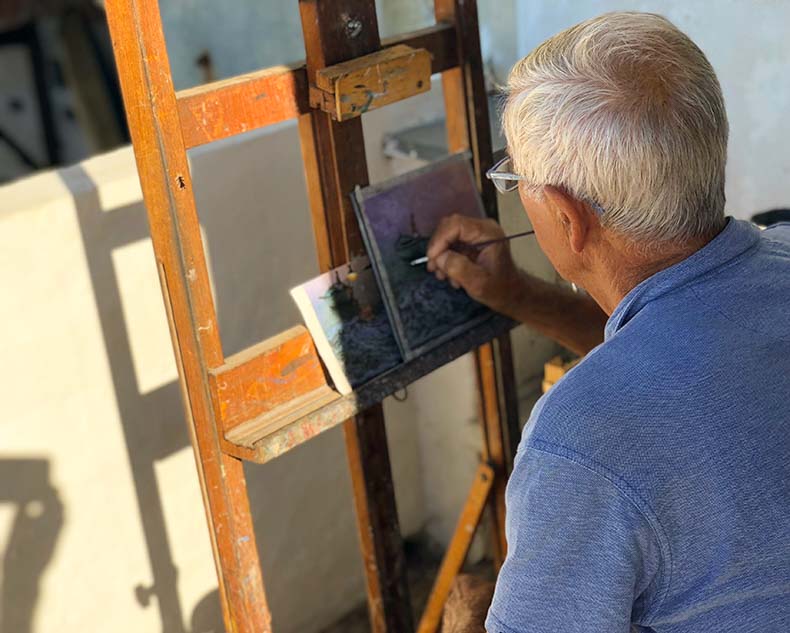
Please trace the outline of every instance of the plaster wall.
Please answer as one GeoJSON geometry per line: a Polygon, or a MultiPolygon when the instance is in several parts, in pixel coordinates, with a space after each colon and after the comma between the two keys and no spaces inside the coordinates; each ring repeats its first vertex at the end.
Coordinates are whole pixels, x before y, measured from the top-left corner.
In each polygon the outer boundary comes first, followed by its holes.
{"type": "MultiPolygon", "coordinates": [[[[507,40],[507,32],[517,37],[517,57],[523,56],[548,37],[578,22],[609,11],[622,10],[655,12],[664,15],[694,40],[706,55],[714,68],[722,86],[730,124],[729,156],[727,170],[727,214],[746,219],[757,212],[779,206],[790,207],[790,192],[787,185],[790,174],[790,155],[787,151],[787,141],[790,136],[790,85],[786,70],[790,46],[785,25],[790,23],[790,3],[778,1],[725,0],[714,2],[702,0],[512,0],[516,10],[515,27],[503,27],[502,36],[507,40]]],[[[500,68],[505,69],[516,60],[501,59],[500,68]]]]}

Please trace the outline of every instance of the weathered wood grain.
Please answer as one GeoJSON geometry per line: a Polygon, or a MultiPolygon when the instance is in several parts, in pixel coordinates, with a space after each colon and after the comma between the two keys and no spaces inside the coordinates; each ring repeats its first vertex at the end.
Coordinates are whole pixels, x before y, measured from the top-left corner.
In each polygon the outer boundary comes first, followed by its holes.
{"type": "MultiPolygon", "coordinates": [[[[284,403],[254,418],[245,421],[229,430],[225,436],[227,441],[238,447],[246,447],[251,449],[257,441],[290,424],[302,419],[327,405],[338,400],[343,396],[329,386],[322,386],[314,390],[295,397],[284,403]]],[[[245,459],[254,460],[254,453],[245,459]]]]}
{"type": "MultiPolygon", "coordinates": [[[[308,114],[310,110],[307,71],[303,63],[287,66],[278,66],[183,90],[177,93],[178,112],[183,132],[184,143],[187,149],[255,129],[308,114]]],[[[431,57],[431,74],[439,73],[458,65],[456,36],[454,26],[448,23],[440,23],[429,27],[383,40],[382,46],[389,47],[404,44],[416,49],[426,49],[431,57]]]]}
{"type": "Polygon", "coordinates": [[[305,72],[303,66],[278,66],[180,91],[176,97],[185,146],[190,148],[293,118],[310,110],[305,72]]]}
{"type": "Polygon", "coordinates": [[[310,87],[310,101],[312,107],[320,108],[331,115],[334,120],[343,121],[406,98],[428,91],[430,87],[431,65],[430,53],[423,49],[414,49],[405,45],[397,45],[367,55],[319,70],[316,74],[316,85],[310,87]]]}
{"type": "Polygon", "coordinates": [[[224,364],[209,371],[209,379],[217,417],[227,437],[230,430],[322,387],[328,387],[326,378],[310,334],[303,326],[297,326],[255,345],[225,360],[224,364]]]}
{"type": "Polygon", "coordinates": [[[223,355],[192,189],[192,185],[157,3],[151,0],[106,0],[106,11],[143,195],[149,218],[152,238],[180,379],[218,576],[220,600],[226,629],[238,633],[270,632],[270,620],[250,513],[242,461],[221,451],[223,439],[215,422],[208,381],[208,369],[222,365],[223,355]]]}

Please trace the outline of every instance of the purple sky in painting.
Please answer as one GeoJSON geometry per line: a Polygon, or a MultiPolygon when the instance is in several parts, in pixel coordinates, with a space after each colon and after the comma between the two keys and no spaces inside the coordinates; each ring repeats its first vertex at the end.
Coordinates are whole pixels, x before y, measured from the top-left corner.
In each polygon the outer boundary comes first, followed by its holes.
{"type": "Polygon", "coordinates": [[[483,213],[480,207],[477,192],[468,166],[465,161],[453,161],[386,190],[366,198],[364,206],[369,223],[383,256],[390,254],[395,242],[400,234],[408,235],[412,233],[410,216],[413,211],[417,231],[422,236],[431,236],[442,217],[454,213],[475,217],[482,217],[483,213]]]}

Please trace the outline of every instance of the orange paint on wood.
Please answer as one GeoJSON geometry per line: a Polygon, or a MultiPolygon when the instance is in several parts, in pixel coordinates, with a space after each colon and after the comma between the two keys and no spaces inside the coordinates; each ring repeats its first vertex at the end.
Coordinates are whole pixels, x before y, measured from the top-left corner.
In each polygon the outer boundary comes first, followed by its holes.
{"type": "Polygon", "coordinates": [[[278,66],[181,91],[177,94],[178,110],[186,148],[193,147],[296,117],[308,110],[306,76],[303,67],[278,66]]]}
{"type": "Polygon", "coordinates": [[[327,381],[311,337],[303,326],[296,326],[274,337],[249,348],[227,359],[223,365],[210,371],[210,383],[218,417],[225,432],[321,387],[327,387],[327,381]]]}
{"type": "MultiPolygon", "coordinates": [[[[190,88],[177,93],[178,112],[183,134],[184,144],[187,149],[255,129],[308,114],[311,110],[309,103],[307,72],[305,66],[300,64],[278,66],[190,88]]],[[[441,23],[433,26],[390,38],[382,45],[389,47],[400,45],[426,49],[430,55],[430,73],[439,73],[458,65],[455,31],[453,24],[441,23]]]]}

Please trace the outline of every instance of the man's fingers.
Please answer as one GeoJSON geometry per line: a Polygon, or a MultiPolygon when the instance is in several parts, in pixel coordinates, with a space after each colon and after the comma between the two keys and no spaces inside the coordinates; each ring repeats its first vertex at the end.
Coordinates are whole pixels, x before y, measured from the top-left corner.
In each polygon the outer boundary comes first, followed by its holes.
{"type": "Polygon", "coordinates": [[[461,216],[455,215],[443,217],[442,219],[434,232],[427,248],[426,254],[429,259],[429,271],[431,268],[430,264],[432,260],[445,251],[454,243],[460,239],[462,221],[461,216]]]}
{"type": "Polygon", "coordinates": [[[472,244],[500,237],[504,234],[500,226],[492,220],[488,219],[474,218],[453,214],[442,219],[436,229],[429,243],[426,254],[429,258],[428,270],[433,271],[432,261],[442,253],[450,249],[453,244],[460,243],[472,244]]]}
{"type": "Polygon", "coordinates": [[[478,298],[489,276],[487,271],[461,254],[449,250],[440,254],[436,259],[437,273],[442,272],[455,288],[463,287],[472,298],[478,298]]]}

